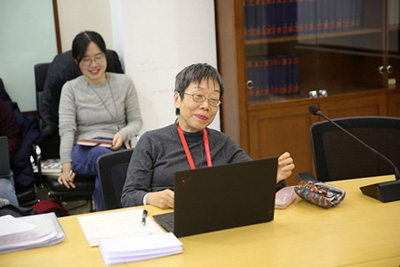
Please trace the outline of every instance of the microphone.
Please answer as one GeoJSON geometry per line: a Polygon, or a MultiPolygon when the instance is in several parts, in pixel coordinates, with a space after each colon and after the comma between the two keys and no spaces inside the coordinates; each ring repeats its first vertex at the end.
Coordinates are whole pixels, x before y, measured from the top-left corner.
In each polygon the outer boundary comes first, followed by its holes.
{"type": "Polygon", "coordinates": [[[313,105],[310,105],[309,108],[310,113],[316,116],[319,116],[330,122],[338,128],[344,132],[364,146],[391,164],[394,169],[396,181],[392,181],[374,184],[362,187],[359,187],[364,194],[379,200],[383,202],[387,202],[391,201],[400,200],[400,173],[397,167],[392,161],[382,154],[355,136],[335,122],[333,121],[322,113],[319,108],[313,105]]]}

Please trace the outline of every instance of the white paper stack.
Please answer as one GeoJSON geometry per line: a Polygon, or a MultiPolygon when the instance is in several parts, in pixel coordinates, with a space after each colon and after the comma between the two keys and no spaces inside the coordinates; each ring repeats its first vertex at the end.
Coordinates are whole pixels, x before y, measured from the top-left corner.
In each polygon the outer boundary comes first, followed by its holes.
{"type": "Polygon", "coordinates": [[[104,239],[108,239],[130,237],[134,237],[164,233],[161,227],[157,225],[157,223],[149,217],[147,217],[146,224],[142,226],[142,219],[143,209],[129,209],[125,210],[121,210],[113,212],[102,213],[85,215],[77,217],[87,241],[91,247],[99,245],[99,240],[104,239]]]}
{"type": "Polygon", "coordinates": [[[0,217],[0,253],[4,253],[32,248],[52,245],[63,241],[65,236],[64,232],[59,223],[55,214],[53,213],[48,213],[15,218],[11,215],[7,215],[0,217]]]}
{"type": "Polygon", "coordinates": [[[123,263],[148,259],[177,254],[182,252],[182,243],[177,239],[173,233],[164,233],[160,234],[143,236],[126,238],[112,239],[104,239],[100,240],[100,245],[99,245],[102,256],[106,265],[123,263]]]}

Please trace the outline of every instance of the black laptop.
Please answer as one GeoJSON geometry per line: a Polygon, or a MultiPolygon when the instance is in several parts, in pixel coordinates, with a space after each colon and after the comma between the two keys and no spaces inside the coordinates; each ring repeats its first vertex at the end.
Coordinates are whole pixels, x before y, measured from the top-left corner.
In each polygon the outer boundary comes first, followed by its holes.
{"type": "Polygon", "coordinates": [[[274,217],[274,212],[277,166],[277,157],[220,166],[177,172],[175,174],[175,188],[174,213],[154,215],[154,219],[169,232],[173,232],[178,237],[186,236],[247,225],[271,221],[274,217]]]}
{"type": "Polygon", "coordinates": [[[5,176],[10,176],[10,163],[8,145],[8,141],[7,136],[0,136],[0,176],[4,177],[5,176]]]}

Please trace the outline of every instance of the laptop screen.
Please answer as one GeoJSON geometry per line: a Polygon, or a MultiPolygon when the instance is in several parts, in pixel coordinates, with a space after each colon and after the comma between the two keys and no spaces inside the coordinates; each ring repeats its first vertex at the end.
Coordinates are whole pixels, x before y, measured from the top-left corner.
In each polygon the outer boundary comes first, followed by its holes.
{"type": "MultiPolygon", "coordinates": [[[[178,237],[225,229],[269,221],[273,220],[274,214],[276,174],[277,170],[277,157],[220,166],[177,172],[175,174],[175,201],[173,225],[173,232],[178,237]]],[[[158,221],[157,215],[154,217],[158,221]]]]}

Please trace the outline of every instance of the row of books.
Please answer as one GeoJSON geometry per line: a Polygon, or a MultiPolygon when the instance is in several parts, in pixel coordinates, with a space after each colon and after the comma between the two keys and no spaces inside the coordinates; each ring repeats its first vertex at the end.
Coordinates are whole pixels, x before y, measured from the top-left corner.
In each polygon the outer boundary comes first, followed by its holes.
{"type": "Polygon", "coordinates": [[[300,63],[301,59],[299,55],[289,54],[291,55],[281,55],[259,58],[249,59],[246,63],[246,71],[248,83],[247,91],[249,100],[252,100],[264,98],[272,96],[297,94],[300,93],[300,63]]]}
{"type": "Polygon", "coordinates": [[[363,0],[244,0],[245,34],[247,40],[294,35],[298,35],[315,33],[351,30],[360,27],[361,21],[363,0]]]}

